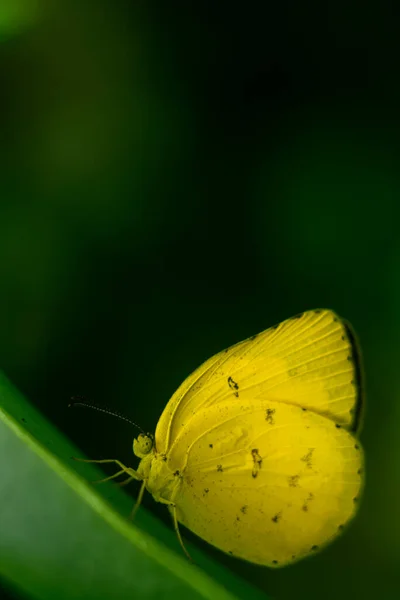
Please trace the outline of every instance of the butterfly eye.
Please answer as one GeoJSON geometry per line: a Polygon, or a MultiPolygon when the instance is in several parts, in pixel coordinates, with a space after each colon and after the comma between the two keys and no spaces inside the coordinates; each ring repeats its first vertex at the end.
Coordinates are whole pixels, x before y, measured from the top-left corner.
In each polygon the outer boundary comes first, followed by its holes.
{"type": "Polygon", "coordinates": [[[148,435],[143,434],[139,434],[138,438],[133,441],[133,451],[136,456],[142,458],[150,453],[153,447],[153,442],[152,438],[148,435]]]}

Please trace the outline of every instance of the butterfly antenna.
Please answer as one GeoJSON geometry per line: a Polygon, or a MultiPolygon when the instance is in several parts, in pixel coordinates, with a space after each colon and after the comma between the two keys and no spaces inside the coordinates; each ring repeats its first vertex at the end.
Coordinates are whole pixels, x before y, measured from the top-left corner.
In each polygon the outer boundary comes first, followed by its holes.
{"type": "Polygon", "coordinates": [[[141,431],[145,435],[144,430],[138,425],[134,422],[123,415],[115,411],[112,411],[107,408],[101,407],[92,403],[84,402],[80,399],[76,402],[75,397],[72,397],[71,400],[74,401],[67,405],[69,408],[74,407],[79,407],[90,408],[96,410],[105,414],[110,415],[125,421],[129,423],[141,431]]]}

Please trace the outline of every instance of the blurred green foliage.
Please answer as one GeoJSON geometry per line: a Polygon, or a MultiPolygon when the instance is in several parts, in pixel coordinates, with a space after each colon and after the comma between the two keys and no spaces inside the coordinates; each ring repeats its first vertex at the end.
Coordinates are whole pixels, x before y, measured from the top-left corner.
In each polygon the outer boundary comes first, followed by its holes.
{"type": "MultiPolygon", "coordinates": [[[[362,441],[367,455],[367,486],[359,515],[346,535],[319,556],[275,573],[229,558],[183,532],[211,556],[276,598],[391,597],[397,588],[400,553],[400,387],[397,370],[400,327],[399,146],[397,61],[400,53],[397,26],[387,2],[322,4],[287,3],[271,6],[259,1],[250,7],[204,1],[184,4],[133,1],[19,0],[0,11],[0,161],[1,191],[0,214],[0,366],[12,381],[89,456],[131,459],[132,431],[124,425],[96,414],[66,410],[70,395],[78,394],[121,411],[152,432],[171,393],[201,361],[223,348],[307,308],[330,307],[350,320],[358,333],[364,353],[368,400],[362,441]]],[[[169,524],[167,511],[147,497],[144,505],[169,524]]]]}

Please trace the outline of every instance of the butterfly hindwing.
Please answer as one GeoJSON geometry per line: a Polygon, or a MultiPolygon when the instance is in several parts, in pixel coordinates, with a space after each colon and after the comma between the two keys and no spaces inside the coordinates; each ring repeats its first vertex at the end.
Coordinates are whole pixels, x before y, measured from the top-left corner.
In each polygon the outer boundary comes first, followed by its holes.
{"type": "Polygon", "coordinates": [[[181,465],[181,484],[175,501],[178,520],[205,540],[226,552],[249,561],[270,566],[281,566],[311,554],[337,536],[355,512],[363,481],[362,467],[363,459],[362,450],[350,432],[323,416],[293,405],[272,401],[266,406],[258,402],[242,407],[238,403],[234,408],[227,402],[199,411],[186,429],[178,437],[168,457],[171,463],[181,465]]]}

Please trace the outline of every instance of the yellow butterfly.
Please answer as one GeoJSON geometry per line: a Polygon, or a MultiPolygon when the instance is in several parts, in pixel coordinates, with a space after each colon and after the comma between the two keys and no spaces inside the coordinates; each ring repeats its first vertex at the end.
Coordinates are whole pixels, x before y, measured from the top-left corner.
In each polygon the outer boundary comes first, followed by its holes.
{"type": "Polygon", "coordinates": [[[141,433],[133,443],[134,454],[141,459],[137,471],[116,460],[92,461],[117,463],[121,470],[108,480],[124,472],[142,482],[136,509],[146,488],[156,501],[166,504],[171,512],[178,537],[184,549],[178,526],[179,522],[217,548],[242,559],[270,567],[280,567],[294,562],[313,553],[335,538],[355,514],[363,483],[363,451],[354,434],[359,430],[363,400],[359,350],[350,327],[333,312],[325,309],[305,312],[227,349],[209,359],[185,380],[169,401],[157,425],[155,438],[141,433]]]}

